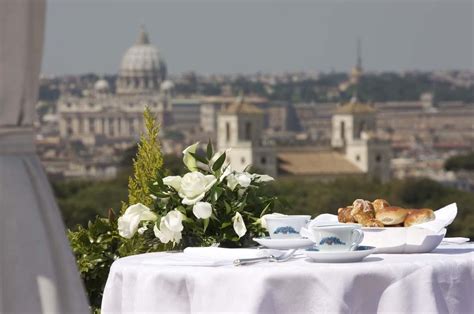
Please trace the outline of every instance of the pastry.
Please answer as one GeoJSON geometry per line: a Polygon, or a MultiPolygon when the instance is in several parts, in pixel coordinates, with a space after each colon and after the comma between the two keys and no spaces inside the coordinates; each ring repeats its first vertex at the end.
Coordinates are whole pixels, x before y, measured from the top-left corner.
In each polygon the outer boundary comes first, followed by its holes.
{"type": "Polygon", "coordinates": [[[374,208],[375,212],[386,207],[389,207],[390,205],[386,200],[382,199],[377,199],[373,201],[372,204],[374,208]]]}
{"type": "Polygon", "coordinates": [[[408,210],[400,207],[392,206],[388,206],[390,207],[385,207],[378,210],[375,215],[375,218],[380,221],[385,225],[396,225],[404,222],[408,214],[408,210]]]}
{"type": "Polygon", "coordinates": [[[338,221],[342,223],[354,223],[356,222],[354,218],[351,214],[352,208],[352,206],[348,206],[348,207],[339,208],[338,211],[338,221]]]}
{"type": "Polygon", "coordinates": [[[423,223],[431,221],[435,219],[435,215],[433,211],[433,210],[424,208],[426,209],[417,209],[409,210],[409,212],[405,220],[404,221],[404,225],[405,227],[409,227],[414,225],[423,223]]]}

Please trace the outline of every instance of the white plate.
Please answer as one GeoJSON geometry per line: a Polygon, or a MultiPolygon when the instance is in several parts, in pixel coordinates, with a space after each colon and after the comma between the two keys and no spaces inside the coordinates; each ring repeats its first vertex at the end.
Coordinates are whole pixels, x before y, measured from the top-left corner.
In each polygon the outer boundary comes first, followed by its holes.
{"type": "Polygon", "coordinates": [[[281,250],[294,249],[306,248],[311,246],[315,244],[311,240],[304,238],[300,238],[278,239],[272,239],[268,237],[263,238],[254,238],[252,239],[261,245],[266,247],[270,249],[277,249],[281,250]]]}
{"type": "Polygon", "coordinates": [[[428,253],[435,249],[442,241],[446,233],[446,229],[444,229],[439,233],[435,233],[427,229],[412,227],[388,227],[384,228],[361,228],[364,232],[364,239],[360,245],[373,246],[377,248],[376,253],[394,253],[398,254],[405,253],[428,253]]]}
{"type": "Polygon", "coordinates": [[[304,251],[304,253],[310,260],[314,262],[327,263],[338,263],[359,262],[369,255],[376,251],[376,247],[366,246],[360,246],[354,251],[346,251],[336,252],[332,251],[328,252],[324,251],[319,251],[315,248],[311,248],[304,251]]]}

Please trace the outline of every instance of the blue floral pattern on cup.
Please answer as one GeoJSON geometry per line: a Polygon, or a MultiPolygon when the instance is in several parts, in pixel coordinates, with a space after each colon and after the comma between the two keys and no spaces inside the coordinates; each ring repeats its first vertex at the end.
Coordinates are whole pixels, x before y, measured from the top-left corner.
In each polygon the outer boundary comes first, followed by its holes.
{"type": "Polygon", "coordinates": [[[325,245],[323,244],[330,245],[345,245],[347,244],[339,239],[339,238],[333,236],[331,237],[326,237],[321,239],[319,243],[319,245],[325,245]]]}
{"type": "Polygon", "coordinates": [[[286,227],[279,227],[272,233],[275,234],[299,234],[293,227],[289,226],[284,226],[286,227]]]}

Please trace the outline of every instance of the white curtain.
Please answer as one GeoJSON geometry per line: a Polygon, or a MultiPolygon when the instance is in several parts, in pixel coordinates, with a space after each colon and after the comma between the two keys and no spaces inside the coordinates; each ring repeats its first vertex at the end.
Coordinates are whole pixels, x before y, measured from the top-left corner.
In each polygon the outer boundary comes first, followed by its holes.
{"type": "Polygon", "coordinates": [[[74,259],[67,241],[63,224],[48,182],[35,151],[32,123],[34,116],[42,51],[45,16],[45,0],[0,0],[0,313],[88,313],[87,301],[74,259]]]}

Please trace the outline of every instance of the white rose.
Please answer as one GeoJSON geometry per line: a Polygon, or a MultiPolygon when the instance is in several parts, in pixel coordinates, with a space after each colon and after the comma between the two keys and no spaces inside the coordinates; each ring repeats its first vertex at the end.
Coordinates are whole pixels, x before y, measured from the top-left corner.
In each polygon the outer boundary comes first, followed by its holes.
{"type": "Polygon", "coordinates": [[[163,178],[163,183],[174,188],[182,199],[182,203],[186,205],[193,205],[204,198],[205,194],[218,180],[212,175],[204,175],[199,172],[191,172],[186,174],[182,178],[178,176],[171,176],[163,178]]]}
{"type": "Polygon", "coordinates": [[[247,231],[247,229],[244,222],[242,217],[240,213],[237,212],[233,218],[232,218],[234,230],[239,237],[240,238],[245,235],[245,234],[247,231]]]}
{"type": "Polygon", "coordinates": [[[236,176],[237,182],[238,180],[239,185],[245,188],[249,186],[251,182],[252,178],[252,175],[247,172],[242,172],[244,173],[237,173],[236,176]]]}
{"type": "Polygon", "coordinates": [[[164,218],[164,222],[167,228],[168,229],[173,232],[181,232],[184,228],[182,223],[183,219],[183,214],[179,211],[175,209],[175,210],[168,212],[166,216],[164,218]]]}
{"type": "Polygon", "coordinates": [[[122,216],[118,218],[118,226],[119,234],[123,237],[128,239],[132,238],[137,231],[140,221],[153,221],[157,219],[156,214],[152,212],[149,208],[140,203],[138,203],[128,207],[125,212],[122,216]]]}
{"type": "Polygon", "coordinates": [[[182,237],[182,236],[181,232],[174,232],[168,228],[165,221],[165,217],[164,216],[161,220],[159,229],[156,223],[153,229],[155,235],[160,241],[161,242],[165,244],[171,241],[171,242],[175,243],[179,243],[182,237]]]}
{"type": "Polygon", "coordinates": [[[212,213],[212,206],[210,203],[206,202],[197,202],[193,207],[193,212],[196,217],[202,219],[206,219],[210,217],[212,213]]]}
{"type": "Polygon", "coordinates": [[[246,172],[242,173],[232,173],[228,175],[227,176],[227,186],[232,190],[233,190],[239,185],[244,188],[247,188],[250,184],[253,176],[246,172]]]}
{"type": "Polygon", "coordinates": [[[259,220],[260,223],[263,228],[267,229],[267,227],[266,218],[271,217],[273,217],[286,216],[286,215],[278,213],[274,213],[270,214],[267,214],[261,217],[259,220]]]}
{"type": "Polygon", "coordinates": [[[197,163],[195,159],[190,153],[191,153],[195,154],[196,152],[197,147],[199,143],[200,142],[196,142],[196,143],[187,147],[183,152],[183,162],[190,171],[196,171],[197,169],[197,163]]]}

